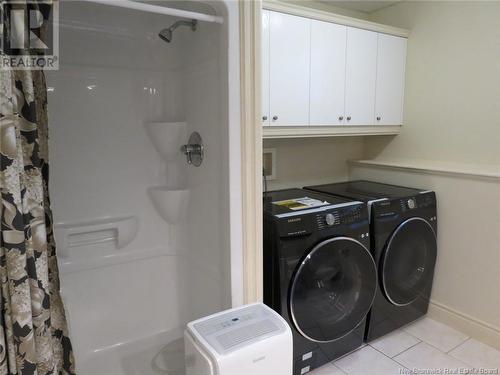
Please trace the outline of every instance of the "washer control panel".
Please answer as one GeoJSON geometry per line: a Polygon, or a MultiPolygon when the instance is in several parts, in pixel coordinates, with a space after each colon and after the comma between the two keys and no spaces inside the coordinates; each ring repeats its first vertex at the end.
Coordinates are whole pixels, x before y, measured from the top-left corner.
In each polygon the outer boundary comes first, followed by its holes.
{"type": "Polygon", "coordinates": [[[368,223],[368,218],[366,205],[361,203],[332,206],[319,209],[314,212],[283,217],[278,221],[276,229],[280,238],[302,237],[306,237],[318,231],[329,230],[336,230],[341,226],[353,226],[352,230],[368,223]]]}
{"type": "Polygon", "coordinates": [[[415,199],[413,198],[411,198],[406,201],[406,205],[408,209],[413,209],[417,207],[417,203],[415,199]]]}
{"type": "Polygon", "coordinates": [[[321,230],[343,224],[351,224],[362,220],[362,206],[355,206],[341,209],[338,209],[326,212],[316,215],[316,220],[318,229],[321,230]]]}
{"type": "Polygon", "coordinates": [[[340,221],[338,213],[332,214],[333,213],[329,213],[325,215],[325,222],[328,226],[332,226],[340,223],[340,221]]]}

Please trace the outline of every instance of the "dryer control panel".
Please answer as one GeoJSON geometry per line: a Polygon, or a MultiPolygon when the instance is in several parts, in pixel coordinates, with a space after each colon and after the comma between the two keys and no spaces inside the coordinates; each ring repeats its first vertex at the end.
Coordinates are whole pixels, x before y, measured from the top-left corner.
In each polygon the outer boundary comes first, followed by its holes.
{"type": "Polygon", "coordinates": [[[437,220],[436,211],[436,197],[434,191],[426,191],[419,194],[395,200],[387,200],[376,202],[372,205],[373,216],[375,219],[392,220],[398,220],[402,216],[407,217],[418,216],[423,218],[432,222],[437,220]]]}
{"type": "Polygon", "coordinates": [[[422,192],[421,194],[414,196],[406,198],[400,200],[400,205],[402,212],[403,212],[419,208],[427,207],[435,205],[435,197],[433,192],[422,192]]]}

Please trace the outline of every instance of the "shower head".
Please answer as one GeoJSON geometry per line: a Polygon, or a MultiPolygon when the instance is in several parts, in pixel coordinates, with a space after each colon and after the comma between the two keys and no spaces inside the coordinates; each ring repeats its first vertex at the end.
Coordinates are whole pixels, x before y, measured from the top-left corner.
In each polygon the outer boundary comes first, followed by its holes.
{"type": "Polygon", "coordinates": [[[185,26],[189,26],[193,32],[194,31],[196,30],[198,21],[196,20],[187,21],[185,20],[181,20],[179,21],[178,21],[173,24],[168,28],[161,30],[159,34],[158,34],[161,39],[168,43],[172,42],[173,31],[178,27],[183,25],[185,26]]]}

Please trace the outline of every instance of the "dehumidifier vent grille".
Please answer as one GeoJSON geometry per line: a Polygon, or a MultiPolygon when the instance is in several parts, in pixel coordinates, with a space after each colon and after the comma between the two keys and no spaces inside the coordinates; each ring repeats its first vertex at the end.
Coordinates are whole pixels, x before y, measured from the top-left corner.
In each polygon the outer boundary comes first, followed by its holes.
{"type": "Polygon", "coordinates": [[[219,335],[216,339],[224,350],[227,350],[251,340],[256,339],[265,335],[278,331],[279,327],[275,323],[270,320],[264,320],[244,326],[223,334],[219,335]]]}

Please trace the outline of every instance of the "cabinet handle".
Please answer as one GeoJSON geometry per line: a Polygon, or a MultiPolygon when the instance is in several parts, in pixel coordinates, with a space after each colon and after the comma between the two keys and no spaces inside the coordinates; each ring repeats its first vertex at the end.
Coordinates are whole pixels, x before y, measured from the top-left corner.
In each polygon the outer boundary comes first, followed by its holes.
{"type": "Polygon", "coordinates": [[[278,120],[278,116],[273,116],[272,120],[273,118],[273,122],[274,121],[278,120]]]}
{"type": "Polygon", "coordinates": [[[381,119],[381,117],[379,116],[375,119],[378,121],[382,120],[381,119]]]}
{"type": "Polygon", "coordinates": [[[269,118],[267,116],[263,116],[262,119],[264,121],[265,121],[269,118]]]}
{"type": "Polygon", "coordinates": [[[348,122],[349,121],[351,120],[351,116],[349,116],[346,118],[348,122]]]}
{"type": "Polygon", "coordinates": [[[339,116],[338,120],[341,121],[345,118],[343,116],[339,116]]]}

